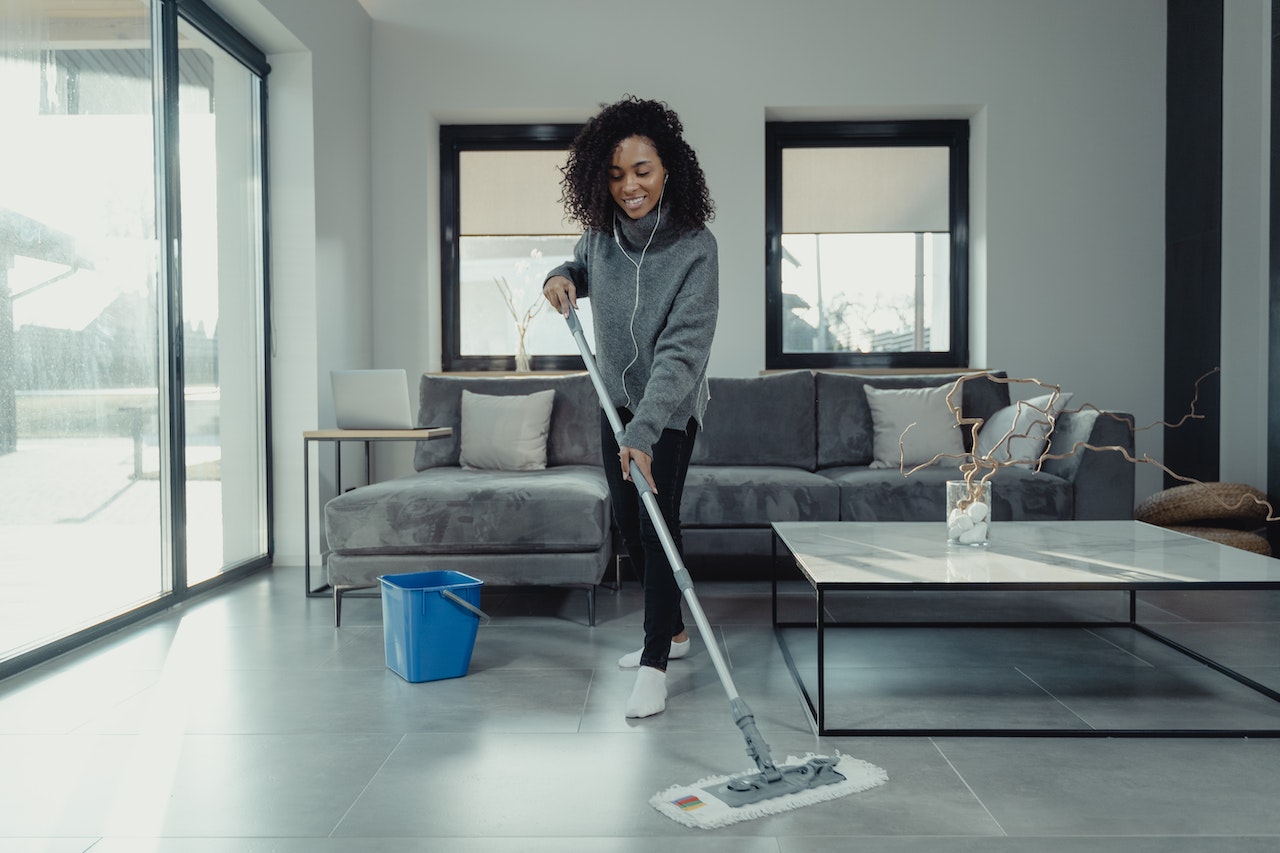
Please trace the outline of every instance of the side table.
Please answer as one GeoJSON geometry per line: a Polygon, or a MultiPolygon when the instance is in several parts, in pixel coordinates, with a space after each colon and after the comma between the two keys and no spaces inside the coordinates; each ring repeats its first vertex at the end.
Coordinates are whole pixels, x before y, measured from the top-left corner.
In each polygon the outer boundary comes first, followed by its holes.
{"type": "Polygon", "coordinates": [[[422,441],[448,438],[454,434],[451,427],[424,427],[409,429],[327,429],[304,431],[304,572],[305,592],[308,597],[318,597],[327,595],[327,584],[313,590],[311,575],[310,524],[311,509],[310,502],[310,449],[313,442],[329,442],[334,445],[335,463],[335,486],[337,494],[342,494],[341,459],[341,444],[345,441],[360,441],[365,443],[366,470],[371,472],[371,443],[381,441],[422,441]]]}

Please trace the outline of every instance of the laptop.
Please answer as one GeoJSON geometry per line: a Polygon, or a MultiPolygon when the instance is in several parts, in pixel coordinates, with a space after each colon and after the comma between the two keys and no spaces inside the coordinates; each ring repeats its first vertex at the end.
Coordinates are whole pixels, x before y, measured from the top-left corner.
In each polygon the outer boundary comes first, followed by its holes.
{"type": "Polygon", "coordinates": [[[331,379],[337,428],[342,429],[409,429],[415,427],[410,409],[406,371],[402,369],[364,369],[360,370],[331,370],[331,379]]]}

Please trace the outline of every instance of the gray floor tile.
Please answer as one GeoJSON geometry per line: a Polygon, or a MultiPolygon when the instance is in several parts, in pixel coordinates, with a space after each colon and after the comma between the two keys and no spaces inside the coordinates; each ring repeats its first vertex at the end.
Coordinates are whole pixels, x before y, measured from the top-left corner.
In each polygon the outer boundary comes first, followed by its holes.
{"type": "MultiPolygon", "coordinates": [[[[987,837],[1000,834],[1001,828],[932,741],[927,738],[823,738],[821,748],[812,751],[826,754],[841,753],[860,758],[884,769],[889,777],[886,784],[849,799],[837,801],[846,804],[841,820],[833,822],[825,832],[812,831],[804,822],[798,822],[786,832],[776,833],[781,838],[827,835],[849,839],[850,849],[861,849],[866,842],[882,836],[970,836],[987,837]]],[[[809,809],[802,809],[795,813],[799,816],[809,809]]]]}
{"type": "MultiPolygon", "coordinates": [[[[447,849],[461,853],[628,853],[661,845],[672,853],[757,853],[1042,851],[1049,853],[1257,853],[1280,848],[1280,813],[1273,808],[1280,741],[1268,739],[815,738],[771,627],[768,581],[698,581],[697,588],[737,690],[751,706],[775,757],[842,751],[886,768],[890,782],[872,791],[707,833],[669,822],[648,805],[649,795],[671,784],[752,768],[704,639],[696,629],[693,656],[671,664],[669,711],[642,721],[626,721],[621,710],[636,675],[616,668],[616,657],[639,646],[643,605],[638,584],[599,593],[597,627],[586,626],[585,594],[576,590],[491,589],[483,604],[496,618],[480,631],[467,677],[411,685],[386,668],[379,600],[354,598],[344,605],[344,627],[334,630],[332,600],[303,596],[301,570],[290,567],[256,575],[0,683],[0,852],[258,853],[414,853],[447,849]]],[[[1129,628],[947,629],[897,629],[833,632],[831,698],[839,710],[893,727],[1007,720],[1012,726],[1180,724],[1191,716],[1232,724],[1274,720],[1280,707],[1129,628]]],[[[1280,593],[1183,594],[1143,593],[1138,616],[1264,683],[1280,686],[1280,593]]],[[[890,620],[925,618],[940,606],[963,618],[1110,618],[1128,615],[1111,594],[1056,597],[963,596],[941,602],[912,595],[841,602],[842,614],[890,620]]],[[[783,619],[812,619],[814,603],[803,582],[785,582],[783,619]]],[[[813,635],[787,634],[810,685],[814,674],[813,635]]]]}
{"type": "MultiPolygon", "coordinates": [[[[85,853],[91,849],[97,849],[98,839],[91,837],[77,838],[73,837],[61,838],[0,838],[0,853],[85,853]]],[[[149,839],[144,839],[134,850],[146,851],[154,849],[149,839]]]]}
{"type": "Polygon", "coordinates": [[[174,734],[145,736],[0,737],[6,772],[0,776],[0,825],[7,836],[44,837],[102,835],[163,836],[327,836],[400,739],[396,735],[235,737],[174,734]]]}
{"type": "Polygon", "coordinates": [[[843,853],[855,849],[869,853],[1270,853],[1275,850],[1280,838],[1272,837],[1136,837],[1128,836],[1104,838],[1094,837],[1055,838],[1051,837],[1004,837],[972,838],[939,837],[865,838],[779,838],[780,853],[843,853]]]}
{"type": "Polygon", "coordinates": [[[1273,740],[1215,739],[1174,739],[1155,741],[1140,739],[1031,739],[1015,741],[974,738],[939,740],[939,749],[1007,835],[1159,836],[1164,835],[1280,835],[1280,810],[1275,809],[1275,768],[1280,760],[1280,742],[1273,740]]]}
{"type": "MultiPolygon", "coordinates": [[[[932,628],[894,627],[890,628],[833,628],[825,631],[825,662],[829,671],[851,667],[909,667],[920,666],[975,667],[1018,666],[1036,664],[1044,666],[1150,666],[1146,662],[1092,631],[1081,628],[932,628]]],[[[784,636],[797,662],[816,662],[816,632],[810,629],[787,629],[784,636]]]]}
{"type": "Polygon", "coordinates": [[[1280,662],[1280,645],[1276,641],[1276,623],[1252,622],[1185,623],[1153,625],[1152,629],[1171,640],[1231,668],[1250,666],[1273,666],[1280,662]]]}
{"type": "MultiPolygon", "coordinates": [[[[1055,729],[1085,731],[1088,723],[1013,667],[916,667],[906,668],[848,668],[829,673],[826,686],[826,725],[827,729],[910,730],[950,730],[954,729],[1032,731],[1055,729]]],[[[816,679],[806,682],[812,693],[816,679]]]]}
{"type": "MultiPolygon", "coordinates": [[[[861,628],[829,630],[826,651],[826,727],[830,729],[1009,730],[1087,729],[1126,730],[1280,730],[1280,704],[1212,670],[1168,646],[1129,628],[1085,629],[861,628]]],[[[814,631],[789,629],[785,634],[805,684],[816,703],[817,683],[814,631]]],[[[1214,626],[1192,626],[1206,629],[1196,635],[1203,641],[1215,636],[1214,626]]],[[[1260,671],[1261,681],[1278,675],[1268,667],[1260,671]]],[[[1259,642],[1263,631],[1250,631],[1259,642]]]]}
{"type": "MultiPolygon", "coordinates": [[[[0,838],[0,853],[99,853],[652,853],[654,842],[650,838],[600,837],[449,837],[393,838],[287,838],[253,839],[183,838],[179,839],[107,838],[92,846],[47,848],[43,847],[17,848],[11,852],[0,838]]],[[[667,838],[662,842],[665,853],[778,853],[778,842],[771,837],[757,838],[701,834],[697,837],[667,838]]]]}
{"type": "Polygon", "coordinates": [[[829,617],[833,621],[863,622],[888,621],[955,622],[973,621],[988,622],[1082,622],[1128,620],[1128,595],[1113,591],[1076,591],[1042,592],[1014,591],[991,593],[976,591],[876,592],[835,592],[827,595],[825,601],[829,617]]]}
{"type": "MultiPolygon", "coordinates": [[[[581,626],[557,621],[549,621],[534,625],[511,619],[496,619],[478,630],[473,649],[469,674],[504,669],[592,668],[611,655],[616,658],[636,647],[643,638],[640,628],[612,625],[586,630],[581,626]],[[530,642],[531,632],[536,633],[536,642],[530,642]]],[[[344,641],[318,665],[323,669],[380,669],[386,664],[384,630],[379,624],[374,626],[343,626],[340,630],[344,641]]]]}
{"type": "Polygon", "coordinates": [[[0,735],[25,733],[36,734],[56,734],[76,731],[102,714],[110,713],[118,705],[152,689],[159,679],[159,673],[155,671],[110,670],[87,666],[63,672],[42,668],[37,672],[24,673],[0,683],[0,735]]]}
{"type": "Polygon", "coordinates": [[[1280,590],[1163,590],[1140,593],[1140,600],[1160,609],[1169,615],[1166,620],[1210,621],[1214,622],[1255,621],[1280,622],[1280,590]]]}
{"type": "Polygon", "coordinates": [[[1247,678],[1251,679],[1267,688],[1280,693],[1280,665],[1265,667],[1238,667],[1237,672],[1247,678]]]}
{"type": "MultiPolygon", "coordinates": [[[[617,734],[550,736],[531,741],[513,735],[443,737],[435,735],[408,735],[335,831],[336,836],[484,835],[489,837],[607,835],[634,837],[684,836],[692,831],[663,817],[647,803],[650,795],[670,785],[751,768],[736,731],[716,734],[675,734],[658,737],[617,734]]],[[[735,825],[731,832],[755,835],[829,834],[842,831],[877,834],[901,825],[939,829],[945,823],[969,827],[975,832],[991,832],[991,821],[939,755],[926,743],[902,744],[887,752],[904,771],[896,785],[892,768],[888,785],[842,799],[735,825]],[[903,803],[926,794],[934,805],[926,814],[904,815],[903,803]]],[[[813,741],[776,737],[773,746],[776,757],[812,751],[813,741]]]]}
{"type": "Polygon", "coordinates": [[[1081,666],[1068,669],[1045,670],[1027,667],[1025,674],[1055,699],[1095,729],[1114,730],[1270,730],[1280,732],[1280,703],[1204,666],[1133,670],[1081,666]]]}
{"type": "MultiPolygon", "coordinates": [[[[1115,628],[1092,628],[1088,630],[1104,641],[1131,654],[1145,664],[1155,667],[1167,667],[1186,666],[1199,667],[1204,665],[1176,649],[1133,628],[1125,627],[1115,628]]],[[[1164,631],[1168,625],[1156,625],[1155,630],[1164,631]]]]}
{"type": "Polygon", "coordinates": [[[589,669],[540,671],[530,670],[478,672],[464,678],[410,683],[381,665],[378,669],[220,672],[209,672],[196,676],[176,676],[124,703],[86,726],[88,730],[104,732],[148,732],[155,726],[181,725],[186,732],[233,734],[305,734],[388,733],[483,730],[536,732],[577,730],[593,672],[589,669]]]}

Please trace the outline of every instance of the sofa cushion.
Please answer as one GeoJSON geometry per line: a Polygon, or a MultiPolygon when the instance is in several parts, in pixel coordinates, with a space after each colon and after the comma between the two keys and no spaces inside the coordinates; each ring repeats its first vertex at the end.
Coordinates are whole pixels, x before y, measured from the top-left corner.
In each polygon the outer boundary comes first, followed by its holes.
{"type": "Polygon", "coordinates": [[[810,371],[804,370],[747,378],[709,378],[710,395],[703,426],[695,443],[691,465],[746,465],[794,467],[812,471],[816,468],[814,390],[814,377],[810,371]]]}
{"type": "Polygon", "coordinates": [[[459,376],[444,374],[423,374],[419,386],[420,404],[417,425],[422,426],[446,426],[455,430],[452,438],[417,442],[414,463],[418,471],[439,467],[458,466],[461,429],[461,394],[464,389],[480,394],[496,396],[526,395],[545,390],[555,391],[547,443],[547,465],[601,465],[599,403],[589,377],[585,372],[558,376],[533,375],[523,376],[459,376]]]}
{"type": "Polygon", "coordinates": [[[960,426],[947,400],[954,386],[948,384],[930,388],[882,389],[869,386],[865,388],[874,428],[872,468],[908,468],[932,462],[940,453],[948,455],[938,460],[936,464],[953,467],[959,466],[965,451],[960,426]]]}
{"type": "Polygon", "coordinates": [[[837,484],[819,474],[789,467],[731,466],[703,466],[691,465],[686,479],[681,508],[682,525],[714,527],[765,526],[774,521],[837,521],[840,491],[837,484]]]}
{"type": "MultiPolygon", "coordinates": [[[[822,474],[840,486],[840,519],[848,521],[945,521],[945,481],[958,478],[958,470],[936,467],[926,468],[905,477],[896,469],[872,469],[863,465],[822,470],[822,474]]],[[[1021,468],[1005,468],[990,481],[992,488],[992,516],[995,521],[1016,520],[1068,520],[1073,518],[1073,489],[1071,483],[1052,475],[1021,468]]],[[[940,528],[939,537],[946,533],[940,528]]]]}
{"type": "MultiPolygon", "coordinates": [[[[866,375],[820,371],[816,375],[817,469],[838,466],[864,466],[872,462],[874,427],[864,388],[868,386],[879,388],[928,388],[954,382],[964,374],[902,374],[866,375]]],[[[1005,378],[1005,372],[994,372],[962,383],[960,404],[964,416],[986,418],[1010,402],[1008,385],[987,377],[1005,378]]],[[[968,427],[962,430],[965,450],[972,448],[972,435],[968,427]]]]}
{"type": "Polygon", "coordinates": [[[602,467],[594,466],[559,466],[531,472],[478,471],[455,468],[435,468],[357,488],[331,499],[325,506],[325,528],[330,548],[336,553],[356,554],[437,553],[541,553],[595,551],[610,540],[611,524],[607,485],[602,467]]]}
{"type": "Polygon", "coordinates": [[[546,469],[548,432],[555,391],[548,390],[526,395],[497,396],[478,394],[464,389],[461,396],[460,466],[464,468],[521,471],[546,469]]]}
{"type": "Polygon", "coordinates": [[[980,426],[975,451],[977,456],[1020,467],[1033,467],[1047,449],[1051,423],[1055,422],[1072,397],[1072,393],[1050,393],[1015,403],[997,411],[980,426]]]}

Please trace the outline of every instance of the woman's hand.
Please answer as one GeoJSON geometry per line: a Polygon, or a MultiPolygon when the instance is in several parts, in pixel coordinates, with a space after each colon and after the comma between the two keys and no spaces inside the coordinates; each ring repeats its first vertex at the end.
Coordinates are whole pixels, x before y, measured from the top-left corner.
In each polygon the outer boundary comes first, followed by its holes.
{"type": "Polygon", "coordinates": [[[576,287],[570,278],[558,275],[550,278],[545,282],[543,289],[543,295],[555,308],[560,315],[567,318],[569,313],[569,307],[577,308],[576,297],[576,287]]]}
{"type": "Polygon", "coordinates": [[[619,454],[624,480],[631,481],[630,464],[633,460],[637,463],[651,491],[656,497],[657,493],[656,485],[651,472],[652,456],[636,449],[621,445],[619,454]]]}

